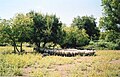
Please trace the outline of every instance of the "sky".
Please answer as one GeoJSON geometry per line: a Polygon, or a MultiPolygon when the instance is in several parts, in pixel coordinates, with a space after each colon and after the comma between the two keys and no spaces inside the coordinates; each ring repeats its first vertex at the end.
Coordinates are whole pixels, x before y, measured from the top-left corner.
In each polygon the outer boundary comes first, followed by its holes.
{"type": "Polygon", "coordinates": [[[73,19],[75,18],[73,17],[82,16],[86,16],[86,15],[88,16],[93,15],[96,19],[97,17],[97,23],[99,19],[102,15],[102,13],[101,0],[0,0],[0,18],[7,19],[11,18],[17,13],[26,13],[32,10],[46,14],[46,13],[49,14],[57,14],[55,15],[61,19],[59,20],[68,25],[70,25],[71,24],[73,19]]]}

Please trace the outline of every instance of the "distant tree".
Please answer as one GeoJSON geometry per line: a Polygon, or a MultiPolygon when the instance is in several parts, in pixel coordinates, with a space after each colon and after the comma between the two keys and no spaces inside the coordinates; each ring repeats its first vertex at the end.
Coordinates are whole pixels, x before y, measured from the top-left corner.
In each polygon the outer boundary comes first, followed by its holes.
{"type": "Polygon", "coordinates": [[[98,40],[100,34],[98,33],[100,32],[97,26],[96,25],[95,18],[92,16],[82,16],[84,17],[76,16],[78,17],[74,18],[72,25],[72,26],[76,26],[80,29],[85,29],[87,34],[89,35],[89,39],[98,40]]]}
{"type": "Polygon", "coordinates": [[[88,35],[87,35],[85,30],[83,29],[80,30],[75,26],[71,27],[64,27],[65,32],[64,39],[62,40],[64,40],[61,46],[63,48],[74,48],[87,45],[89,42],[89,40],[88,35]]]}

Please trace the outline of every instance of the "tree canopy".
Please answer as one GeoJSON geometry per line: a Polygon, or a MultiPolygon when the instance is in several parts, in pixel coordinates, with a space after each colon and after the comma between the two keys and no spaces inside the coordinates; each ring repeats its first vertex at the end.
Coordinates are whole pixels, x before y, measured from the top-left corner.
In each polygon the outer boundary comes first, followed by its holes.
{"type": "Polygon", "coordinates": [[[79,31],[78,27],[74,26],[70,27],[64,27],[65,35],[63,39],[64,40],[61,46],[64,48],[74,48],[84,46],[88,44],[89,42],[89,38],[88,37],[90,36],[87,35],[85,30],[84,29],[80,30],[79,31]]]}
{"type": "Polygon", "coordinates": [[[99,38],[99,32],[100,32],[97,26],[96,25],[95,18],[92,16],[81,16],[83,17],[77,16],[78,17],[74,18],[72,25],[72,26],[76,26],[80,29],[85,29],[87,34],[89,35],[89,38],[94,40],[99,38]]]}
{"type": "Polygon", "coordinates": [[[100,23],[100,27],[104,28],[106,30],[114,30],[118,32],[120,32],[120,0],[102,0],[102,4],[104,13],[103,12],[104,16],[102,18],[101,16],[100,23]]]}
{"type": "Polygon", "coordinates": [[[120,0],[102,0],[103,12],[103,17],[101,17],[99,23],[100,23],[99,26],[102,30],[103,29],[104,32],[105,30],[105,40],[109,42],[112,42],[119,45],[117,46],[120,46],[120,0]]]}
{"type": "Polygon", "coordinates": [[[50,15],[46,14],[46,15],[32,11],[28,13],[28,17],[29,15],[33,20],[34,24],[33,25],[33,31],[32,42],[35,43],[36,47],[40,48],[41,47],[45,47],[46,43],[52,42],[56,45],[57,44],[59,44],[62,39],[61,40],[63,32],[62,29],[62,23],[58,20],[60,19],[55,16],[57,15],[50,15]],[[42,42],[43,44],[43,46],[39,46],[41,45],[42,42]]]}

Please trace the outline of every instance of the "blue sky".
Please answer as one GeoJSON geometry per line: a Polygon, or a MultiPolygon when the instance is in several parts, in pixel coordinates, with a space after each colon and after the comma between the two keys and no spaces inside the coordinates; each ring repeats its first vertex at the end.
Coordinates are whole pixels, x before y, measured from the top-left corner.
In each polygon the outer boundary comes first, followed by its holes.
{"type": "Polygon", "coordinates": [[[72,23],[73,18],[79,15],[80,16],[89,15],[87,16],[94,15],[95,19],[96,17],[98,22],[99,17],[102,16],[102,13],[101,0],[0,0],[0,18],[4,18],[8,19],[13,17],[16,13],[26,13],[32,10],[34,10],[38,12],[46,13],[51,14],[56,14],[58,18],[59,17],[62,22],[68,25],[72,23]]]}

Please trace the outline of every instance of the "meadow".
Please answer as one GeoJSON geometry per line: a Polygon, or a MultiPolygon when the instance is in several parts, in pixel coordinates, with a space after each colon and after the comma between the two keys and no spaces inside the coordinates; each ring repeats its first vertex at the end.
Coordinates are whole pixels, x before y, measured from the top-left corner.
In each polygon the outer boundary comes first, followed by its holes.
{"type": "Polygon", "coordinates": [[[13,49],[13,47],[9,46],[5,46],[7,47],[0,47],[0,76],[16,76],[27,77],[31,76],[40,77],[120,77],[120,51],[118,50],[97,50],[95,54],[96,55],[90,56],[80,56],[78,55],[74,57],[70,57],[54,56],[48,56],[42,57],[42,54],[36,53],[32,48],[28,47],[22,47],[24,48],[26,53],[18,54],[12,53],[13,49]]]}

